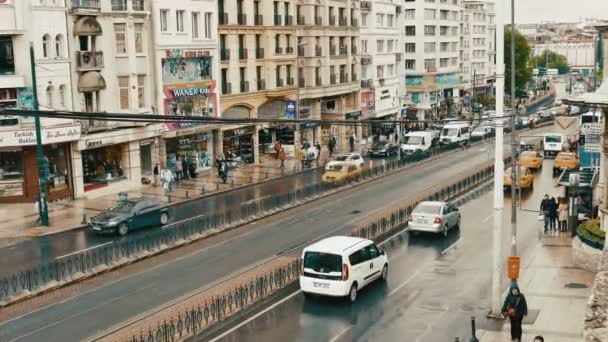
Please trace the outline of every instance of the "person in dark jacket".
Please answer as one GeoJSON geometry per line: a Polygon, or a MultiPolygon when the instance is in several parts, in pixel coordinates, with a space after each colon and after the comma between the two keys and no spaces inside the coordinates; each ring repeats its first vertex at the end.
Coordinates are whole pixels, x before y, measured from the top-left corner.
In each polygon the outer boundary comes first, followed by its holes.
{"type": "Polygon", "coordinates": [[[182,162],[183,176],[184,180],[188,180],[190,178],[189,175],[189,162],[187,157],[185,156],[182,157],[182,162]]]}
{"type": "Polygon", "coordinates": [[[527,315],[528,309],[525,297],[521,292],[516,282],[513,282],[510,287],[510,291],[505,300],[502,308],[502,312],[506,313],[510,320],[511,329],[510,330],[512,340],[521,342],[522,330],[522,323],[523,317],[527,315]]]}
{"type": "Polygon", "coordinates": [[[550,230],[557,230],[558,209],[558,204],[554,196],[550,200],[548,211],[549,213],[549,222],[550,230]]]}
{"type": "Polygon", "coordinates": [[[548,228],[549,224],[549,208],[550,200],[548,194],[545,194],[543,199],[541,202],[540,206],[540,210],[543,214],[544,218],[544,231],[546,232],[548,228]]]}

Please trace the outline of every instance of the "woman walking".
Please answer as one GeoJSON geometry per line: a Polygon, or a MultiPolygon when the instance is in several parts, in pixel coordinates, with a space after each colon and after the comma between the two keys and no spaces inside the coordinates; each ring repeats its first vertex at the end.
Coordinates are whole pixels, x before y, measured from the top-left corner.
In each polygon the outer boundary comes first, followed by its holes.
{"type": "Polygon", "coordinates": [[[567,231],[568,209],[568,205],[566,199],[567,198],[559,198],[558,214],[559,216],[559,230],[565,232],[567,231]]]}
{"type": "Polygon", "coordinates": [[[501,311],[507,315],[510,321],[510,332],[512,341],[517,341],[521,342],[522,330],[522,323],[523,317],[527,315],[527,305],[525,297],[521,292],[516,282],[511,283],[510,291],[506,298],[501,311]]]}

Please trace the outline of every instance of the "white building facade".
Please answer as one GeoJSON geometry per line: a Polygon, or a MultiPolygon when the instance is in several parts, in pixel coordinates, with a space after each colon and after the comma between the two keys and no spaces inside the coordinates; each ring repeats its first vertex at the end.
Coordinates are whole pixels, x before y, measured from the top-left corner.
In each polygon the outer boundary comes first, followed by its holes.
{"type": "Polygon", "coordinates": [[[591,38],[574,38],[564,39],[556,42],[540,43],[531,45],[534,56],[542,55],[547,50],[560,54],[565,56],[572,70],[576,70],[582,73],[590,74],[594,66],[595,60],[594,52],[596,49],[596,42],[591,38]]]}
{"type": "Polygon", "coordinates": [[[405,94],[404,75],[404,49],[402,34],[404,19],[403,6],[395,2],[377,1],[361,1],[361,27],[360,31],[361,61],[361,109],[363,118],[392,119],[397,119],[400,115],[402,107],[402,101],[405,94]]]}
{"type": "MultiPolygon", "coordinates": [[[[40,110],[69,110],[73,109],[69,52],[67,43],[66,8],[64,0],[0,0],[0,82],[0,108],[34,109],[31,66],[29,50],[30,42],[33,46],[35,58],[37,90],[40,110]]],[[[0,203],[13,202],[32,202],[39,194],[39,183],[38,162],[35,148],[36,140],[33,117],[0,117],[0,203]]],[[[79,125],[71,120],[41,118],[43,151],[44,158],[48,163],[50,173],[47,177],[47,192],[49,200],[54,200],[73,197],[74,191],[72,161],[70,157],[72,152],[72,142],[77,141],[81,133],[79,125]]]]}

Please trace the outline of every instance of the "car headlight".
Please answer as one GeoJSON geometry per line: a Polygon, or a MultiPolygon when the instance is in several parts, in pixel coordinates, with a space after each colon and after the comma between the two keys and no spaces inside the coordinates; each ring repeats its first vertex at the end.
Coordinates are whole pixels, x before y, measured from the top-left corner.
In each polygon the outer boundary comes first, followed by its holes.
{"type": "Polygon", "coordinates": [[[117,221],[108,221],[106,224],[106,226],[114,226],[119,224],[121,222],[117,221]]]}

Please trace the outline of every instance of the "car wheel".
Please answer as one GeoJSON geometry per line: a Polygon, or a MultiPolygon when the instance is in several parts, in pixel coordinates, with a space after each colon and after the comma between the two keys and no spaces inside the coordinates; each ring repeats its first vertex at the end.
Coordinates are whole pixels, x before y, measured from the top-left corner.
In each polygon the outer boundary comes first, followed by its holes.
{"type": "Polygon", "coordinates": [[[118,227],[117,231],[120,236],[124,236],[128,233],[129,229],[128,225],[125,223],[121,223],[118,227]]]}
{"type": "Polygon", "coordinates": [[[386,282],[388,278],[388,266],[389,265],[385,264],[382,271],[380,279],[382,280],[380,281],[386,282]]]}
{"type": "Polygon", "coordinates": [[[348,299],[350,303],[354,303],[356,301],[358,293],[357,292],[357,284],[355,283],[353,283],[349,291],[348,299]]]}
{"type": "Polygon", "coordinates": [[[161,225],[165,225],[167,224],[169,219],[169,215],[166,213],[161,213],[160,218],[160,223],[161,225]]]}
{"type": "Polygon", "coordinates": [[[443,236],[447,238],[449,230],[447,223],[444,227],[443,232],[443,236]]]}

